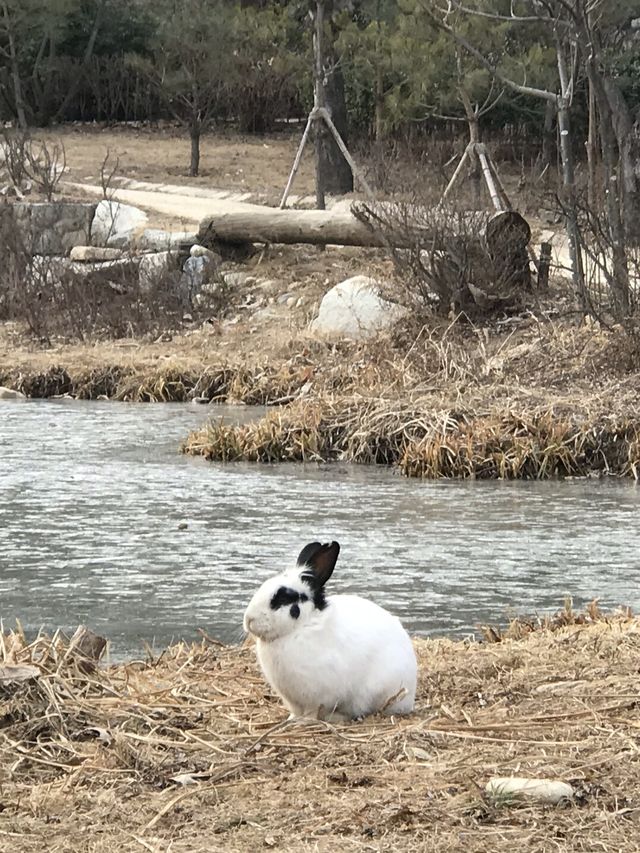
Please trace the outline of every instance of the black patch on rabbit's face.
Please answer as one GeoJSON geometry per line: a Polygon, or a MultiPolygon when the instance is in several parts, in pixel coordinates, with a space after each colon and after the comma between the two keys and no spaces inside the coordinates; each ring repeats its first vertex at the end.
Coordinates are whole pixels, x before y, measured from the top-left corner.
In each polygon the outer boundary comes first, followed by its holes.
{"type": "MultiPolygon", "coordinates": [[[[283,607],[290,607],[290,615],[295,619],[299,618],[300,614],[300,609],[299,605],[308,601],[309,597],[306,593],[297,591],[291,588],[282,586],[277,591],[272,597],[270,601],[270,609],[277,610],[283,607]]],[[[314,607],[321,610],[326,606],[323,590],[312,590],[314,607]]]]}
{"type": "MultiPolygon", "coordinates": [[[[291,588],[282,586],[272,597],[270,603],[270,609],[275,610],[291,605],[297,606],[299,602],[302,603],[308,601],[308,597],[305,593],[301,593],[291,588]]],[[[298,618],[299,614],[299,608],[297,608],[298,611],[294,618],[298,618]]]]}

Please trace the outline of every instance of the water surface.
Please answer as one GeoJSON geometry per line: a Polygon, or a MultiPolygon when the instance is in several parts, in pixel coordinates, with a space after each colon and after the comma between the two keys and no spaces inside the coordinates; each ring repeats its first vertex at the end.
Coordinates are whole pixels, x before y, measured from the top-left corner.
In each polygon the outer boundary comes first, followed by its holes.
{"type": "Polygon", "coordinates": [[[111,639],[113,657],[141,654],[143,640],[159,647],[176,638],[196,639],[198,626],[227,642],[240,639],[243,607],[260,581],[292,560],[307,541],[338,539],[343,548],[331,588],[365,594],[398,614],[413,633],[462,636],[475,631],[480,623],[501,623],[516,613],[547,612],[561,607],[565,596],[571,594],[577,607],[597,596],[604,606],[639,605],[640,490],[632,482],[580,480],[547,483],[431,482],[408,480],[383,469],[339,465],[278,466],[218,465],[179,455],[177,447],[188,431],[213,413],[235,420],[256,415],[246,408],[56,401],[0,403],[0,616],[8,626],[18,617],[27,630],[67,628],[84,623],[111,639]]]}

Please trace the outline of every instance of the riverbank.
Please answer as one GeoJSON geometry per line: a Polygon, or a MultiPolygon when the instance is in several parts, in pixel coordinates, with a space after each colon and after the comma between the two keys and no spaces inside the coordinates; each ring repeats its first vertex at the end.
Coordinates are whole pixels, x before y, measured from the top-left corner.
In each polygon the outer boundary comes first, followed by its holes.
{"type": "Polygon", "coordinates": [[[275,407],[260,421],[234,427],[220,422],[211,406],[212,423],[185,438],[184,451],[213,460],[288,461],[344,461],[394,465],[407,476],[535,478],[608,474],[638,478],[640,467],[640,419],[637,412],[640,354],[635,338],[622,329],[608,330],[531,315],[510,324],[476,328],[462,321],[448,327],[435,323],[431,330],[401,328],[370,341],[333,340],[314,336],[305,326],[284,326],[284,317],[271,318],[259,329],[245,321],[216,329],[204,327],[150,341],[127,340],[37,348],[24,339],[12,344],[6,334],[0,341],[0,383],[36,398],[71,395],[81,399],[105,398],[136,402],[231,402],[275,407]]]}
{"type": "Polygon", "coordinates": [[[0,838],[4,847],[22,851],[245,851],[261,849],[312,850],[551,850],[570,843],[572,850],[636,850],[638,816],[637,717],[637,651],[640,640],[640,621],[623,614],[605,618],[593,607],[583,615],[566,610],[545,626],[516,621],[503,637],[487,629],[487,638],[498,642],[453,642],[445,639],[415,640],[421,670],[415,713],[406,719],[373,718],[336,727],[312,722],[286,723],[286,712],[264,686],[250,647],[224,647],[206,638],[196,646],[176,645],[157,658],[86,672],[61,635],[28,644],[19,634],[2,636],[1,659],[8,663],[37,666],[37,677],[21,685],[2,685],[0,838]],[[550,778],[571,784],[574,800],[555,806],[489,796],[483,791],[488,779],[498,776],[550,778]]]}

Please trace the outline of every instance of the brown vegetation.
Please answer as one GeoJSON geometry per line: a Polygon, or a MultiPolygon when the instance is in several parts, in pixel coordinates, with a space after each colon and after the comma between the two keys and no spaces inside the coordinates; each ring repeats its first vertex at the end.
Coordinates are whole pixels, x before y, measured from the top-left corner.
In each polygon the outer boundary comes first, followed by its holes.
{"type": "Polygon", "coordinates": [[[1,779],[0,846],[23,853],[72,851],[244,851],[270,848],[291,851],[379,850],[410,851],[562,850],[637,850],[637,663],[640,622],[626,615],[604,618],[594,606],[585,615],[566,611],[545,625],[516,625],[496,644],[416,639],[421,672],[415,714],[403,719],[369,718],[363,722],[336,726],[310,721],[286,722],[286,713],[259,676],[251,647],[223,647],[206,639],[194,646],[176,645],[157,658],[110,666],[89,674],[81,668],[62,634],[29,642],[19,633],[2,637],[2,662],[36,666],[39,676],[21,684],[3,683],[0,729],[1,779]],[[574,801],[553,807],[485,795],[484,786],[493,775],[560,779],[574,786],[574,801]]]}

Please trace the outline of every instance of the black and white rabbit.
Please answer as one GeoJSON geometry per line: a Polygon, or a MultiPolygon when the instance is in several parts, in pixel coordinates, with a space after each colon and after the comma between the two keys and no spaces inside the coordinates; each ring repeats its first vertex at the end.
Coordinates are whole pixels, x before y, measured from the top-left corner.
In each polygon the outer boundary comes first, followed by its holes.
{"type": "Polygon", "coordinates": [[[325,595],[325,584],[332,575],[340,549],[339,543],[321,544],[315,541],[302,549],[295,566],[265,581],[252,598],[244,614],[244,629],[257,638],[257,657],[265,678],[293,715],[336,721],[358,718],[372,713],[407,714],[413,711],[417,676],[417,662],[410,638],[398,619],[371,601],[355,595],[325,595]]]}

